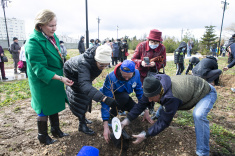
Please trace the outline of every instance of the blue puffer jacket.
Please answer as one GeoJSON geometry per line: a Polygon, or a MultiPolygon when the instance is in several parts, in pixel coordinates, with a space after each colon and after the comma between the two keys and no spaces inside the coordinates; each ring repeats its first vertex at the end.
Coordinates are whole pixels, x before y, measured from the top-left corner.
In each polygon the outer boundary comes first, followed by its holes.
{"type": "MultiPolygon", "coordinates": [[[[139,101],[142,97],[143,93],[142,84],[140,80],[140,75],[138,70],[136,68],[135,71],[134,75],[130,80],[126,81],[121,81],[117,74],[117,70],[121,69],[120,68],[121,63],[115,67],[114,71],[107,75],[103,86],[100,90],[104,95],[109,97],[113,97],[113,95],[110,88],[111,88],[111,84],[112,82],[113,84],[113,91],[118,92],[126,92],[129,94],[133,92],[133,90],[134,90],[139,101]],[[111,80],[111,83],[110,82],[111,80]]],[[[110,116],[109,110],[110,110],[109,106],[107,105],[103,102],[101,102],[102,107],[101,109],[102,117],[103,121],[108,121],[110,116]]]]}

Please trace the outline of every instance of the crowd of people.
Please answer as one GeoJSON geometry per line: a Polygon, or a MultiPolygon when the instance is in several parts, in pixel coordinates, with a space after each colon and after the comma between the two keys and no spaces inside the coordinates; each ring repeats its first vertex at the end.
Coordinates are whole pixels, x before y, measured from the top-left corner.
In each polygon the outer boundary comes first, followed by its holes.
{"type": "MultiPolygon", "coordinates": [[[[89,46],[89,48],[92,48],[94,46],[106,45],[110,47],[112,49],[111,56],[111,62],[112,66],[114,66],[118,64],[118,62],[122,62],[127,59],[128,54],[129,55],[128,51],[128,47],[127,40],[122,38],[123,39],[116,39],[112,41],[113,40],[105,39],[102,44],[101,41],[99,39],[93,40],[95,39],[90,39],[89,46]]],[[[82,35],[78,43],[78,49],[80,54],[83,54],[85,51],[85,47],[84,43],[85,37],[83,36],[82,35]]],[[[111,65],[108,66],[111,68],[111,65]]]]}
{"type": "MultiPolygon", "coordinates": [[[[205,155],[209,155],[209,146],[210,130],[207,115],[212,108],[217,98],[217,94],[214,85],[219,85],[219,75],[223,72],[218,69],[217,59],[211,55],[201,60],[197,58],[193,57],[188,61],[190,62],[185,75],[181,75],[184,69],[184,59],[186,52],[189,57],[191,48],[189,43],[181,42],[179,46],[174,53],[175,58],[174,61],[177,67],[176,76],[171,77],[159,71],[166,66],[166,49],[162,42],[162,32],[156,29],[150,30],[147,40],[138,44],[132,57],[131,60],[127,60],[128,52],[128,47],[127,40],[123,40],[117,39],[112,42],[107,39],[102,45],[99,39],[90,39],[89,49],[85,49],[84,41],[85,37],[82,36],[78,44],[80,55],[71,58],[66,60],[67,51],[62,40],[60,42],[55,33],[57,25],[57,17],[51,10],[43,10],[37,14],[35,21],[35,29],[26,42],[22,47],[19,46],[17,38],[13,38],[14,42],[11,46],[11,50],[14,61],[14,71],[17,75],[17,64],[19,60],[23,61],[28,79],[32,97],[31,102],[31,106],[37,114],[38,139],[41,143],[46,145],[53,144],[56,140],[52,139],[48,134],[48,117],[51,124],[51,133],[54,137],[59,138],[68,136],[70,135],[61,131],[58,113],[65,109],[65,103],[68,103],[69,109],[79,119],[78,131],[90,135],[94,135],[95,131],[88,127],[92,122],[86,118],[86,113],[92,111],[92,100],[101,103],[101,115],[103,122],[104,131],[103,133],[105,141],[109,143],[111,134],[109,126],[113,117],[117,116],[118,111],[128,111],[126,118],[121,122],[122,128],[128,125],[144,111],[144,118],[153,125],[146,131],[144,131],[137,135],[132,136],[137,139],[133,142],[137,144],[149,138],[157,135],[169,126],[174,116],[178,110],[188,110],[194,108],[193,115],[196,137],[196,154],[200,156],[205,155]],[[111,62],[115,67],[113,71],[107,75],[102,88],[98,89],[92,86],[92,81],[99,76],[106,67],[109,67],[111,62]],[[155,118],[151,118],[148,110],[153,107],[156,102],[160,104],[155,116],[155,118]],[[137,100],[136,102],[130,95],[134,90],[137,100]],[[193,75],[187,75],[190,69],[193,75]]],[[[235,44],[232,38],[226,48],[231,55],[232,61],[222,70],[226,71],[235,65],[235,44]]],[[[6,79],[4,72],[4,63],[0,60],[0,65],[3,79],[6,79]]],[[[0,55],[3,56],[4,52],[0,46],[0,55]]]]}

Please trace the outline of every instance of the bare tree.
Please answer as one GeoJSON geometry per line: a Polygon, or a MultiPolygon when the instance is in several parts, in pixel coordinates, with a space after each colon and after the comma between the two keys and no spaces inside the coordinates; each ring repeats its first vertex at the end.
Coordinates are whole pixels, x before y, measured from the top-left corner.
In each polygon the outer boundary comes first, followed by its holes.
{"type": "Polygon", "coordinates": [[[231,35],[234,34],[235,34],[235,23],[232,23],[231,25],[225,28],[225,30],[229,32],[231,35]]]}

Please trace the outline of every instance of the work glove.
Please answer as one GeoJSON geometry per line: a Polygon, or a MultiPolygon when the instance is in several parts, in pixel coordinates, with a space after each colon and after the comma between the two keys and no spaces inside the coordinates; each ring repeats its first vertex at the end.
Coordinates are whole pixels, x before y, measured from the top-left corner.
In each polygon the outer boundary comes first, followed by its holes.
{"type": "Polygon", "coordinates": [[[110,107],[116,107],[118,104],[116,100],[110,97],[106,97],[105,101],[103,102],[106,104],[110,107]]]}
{"type": "Polygon", "coordinates": [[[146,132],[144,131],[143,130],[140,134],[136,135],[132,135],[132,136],[137,139],[132,143],[136,144],[139,144],[140,143],[144,140],[146,139],[146,132]]]}
{"type": "Polygon", "coordinates": [[[121,122],[122,130],[125,126],[130,124],[130,120],[127,118],[126,118],[121,122]]]}

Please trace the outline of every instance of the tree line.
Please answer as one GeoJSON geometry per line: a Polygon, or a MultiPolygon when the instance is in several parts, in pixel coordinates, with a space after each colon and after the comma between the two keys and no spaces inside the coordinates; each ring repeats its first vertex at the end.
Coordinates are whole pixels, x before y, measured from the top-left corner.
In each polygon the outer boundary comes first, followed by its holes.
{"type": "MultiPolygon", "coordinates": [[[[201,53],[202,55],[206,55],[210,53],[210,49],[215,47],[219,47],[218,42],[219,42],[219,38],[215,33],[215,26],[209,25],[211,26],[205,26],[205,32],[201,38],[201,40],[200,41],[194,37],[194,35],[188,29],[185,33],[182,39],[182,41],[180,41],[176,38],[173,36],[174,37],[169,37],[169,36],[164,38],[163,44],[166,48],[166,52],[169,53],[173,53],[175,49],[177,49],[180,43],[183,41],[187,43],[190,42],[192,45],[192,52],[193,54],[197,53],[201,53]]],[[[124,39],[126,39],[129,47],[129,49],[134,50],[139,43],[145,40],[146,40],[147,35],[145,33],[141,39],[137,39],[136,35],[132,38],[127,37],[129,36],[125,36],[124,39]]],[[[223,46],[225,42],[223,38],[220,43],[220,46],[223,46]]]]}

